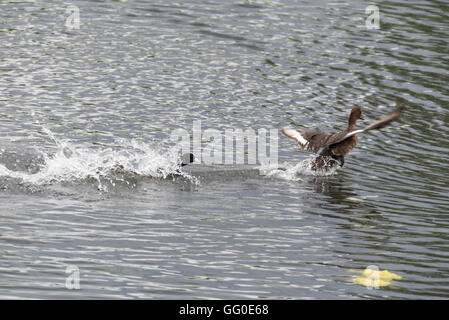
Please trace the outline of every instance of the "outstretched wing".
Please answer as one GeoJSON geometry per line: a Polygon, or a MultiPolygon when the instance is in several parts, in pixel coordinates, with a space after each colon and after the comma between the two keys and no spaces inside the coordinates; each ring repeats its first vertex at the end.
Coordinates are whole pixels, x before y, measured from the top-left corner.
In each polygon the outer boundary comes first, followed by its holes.
{"type": "Polygon", "coordinates": [[[321,144],[325,142],[329,137],[329,135],[325,133],[319,132],[292,129],[288,128],[284,128],[280,130],[284,135],[297,142],[301,149],[306,150],[312,151],[316,152],[317,150],[316,146],[321,144]]]}
{"type": "Polygon", "coordinates": [[[391,123],[392,122],[396,120],[401,116],[402,110],[396,110],[384,116],[380,119],[369,125],[364,128],[363,131],[366,131],[376,129],[380,129],[385,127],[391,123]]]}
{"type": "Polygon", "coordinates": [[[335,139],[332,139],[318,151],[318,154],[321,155],[328,153],[328,150],[337,144],[342,142],[356,134],[365,132],[370,130],[383,128],[399,118],[401,114],[401,110],[397,110],[384,116],[378,120],[362,129],[351,131],[344,135],[340,136],[336,136],[335,139]]]}
{"type": "Polygon", "coordinates": [[[283,128],[281,131],[284,135],[290,138],[299,144],[299,145],[303,150],[307,148],[309,144],[309,142],[298,130],[286,128],[283,128]]]}

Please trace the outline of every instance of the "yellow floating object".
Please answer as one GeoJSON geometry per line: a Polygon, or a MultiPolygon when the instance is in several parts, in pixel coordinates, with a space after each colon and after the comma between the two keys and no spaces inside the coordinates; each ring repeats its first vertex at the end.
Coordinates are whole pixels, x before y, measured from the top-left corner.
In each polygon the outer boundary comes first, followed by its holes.
{"type": "Polygon", "coordinates": [[[368,287],[375,288],[388,286],[392,280],[398,280],[402,279],[402,276],[392,273],[387,270],[380,271],[372,268],[367,268],[361,272],[363,276],[354,278],[352,282],[368,287]]]}
{"type": "Polygon", "coordinates": [[[387,270],[379,271],[380,270],[370,269],[367,268],[362,272],[363,276],[368,277],[374,277],[379,276],[377,277],[381,280],[389,281],[394,280],[398,280],[402,279],[402,276],[392,273],[387,270]]]}
{"type": "Polygon", "coordinates": [[[358,277],[353,279],[353,282],[363,286],[376,288],[377,287],[385,287],[389,285],[390,283],[390,281],[381,280],[377,280],[365,277],[358,277]]]}

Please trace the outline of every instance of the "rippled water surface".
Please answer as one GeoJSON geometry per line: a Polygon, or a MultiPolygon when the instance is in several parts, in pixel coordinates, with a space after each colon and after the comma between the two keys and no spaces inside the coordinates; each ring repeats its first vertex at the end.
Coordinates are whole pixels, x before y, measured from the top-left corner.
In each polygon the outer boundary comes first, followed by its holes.
{"type": "Polygon", "coordinates": [[[380,11],[380,30],[365,28],[367,1],[158,1],[71,1],[33,1],[1,1],[0,13],[0,298],[40,298],[255,299],[449,298],[449,170],[448,4],[444,1],[374,1],[380,11]],[[361,106],[367,123],[398,107],[405,108],[401,121],[386,129],[360,135],[359,145],[346,159],[345,166],[329,176],[313,175],[302,167],[311,158],[278,132],[278,162],[289,170],[280,171],[267,167],[202,166],[201,162],[177,175],[179,162],[170,137],[175,128],[191,131],[194,121],[201,120],[202,129],[278,129],[286,126],[335,132],[345,128],[349,111],[356,104],[361,106]],[[386,287],[372,290],[351,281],[370,264],[403,276],[386,287]],[[80,290],[67,290],[67,265],[79,268],[80,290]],[[79,9],[80,27],[71,29],[71,17],[79,9]]]}

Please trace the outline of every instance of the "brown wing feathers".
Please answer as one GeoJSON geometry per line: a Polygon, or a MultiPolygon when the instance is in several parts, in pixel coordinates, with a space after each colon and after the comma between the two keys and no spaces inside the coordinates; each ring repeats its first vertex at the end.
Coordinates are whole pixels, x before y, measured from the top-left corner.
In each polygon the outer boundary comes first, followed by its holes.
{"type": "Polygon", "coordinates": [[[355,135],[366,131],[383,128],[399,118],[401,114],[401,110],[396,110],[383,117],[362,129],[358,130],[354,130],[349,132],[346,130],[336,134],[330,135],[325,133],[291,129],[285,128],[281,130],[283,134],[297,142],[302,149],[318,152],[319,155],[329,154],[331,149],[337,148],[339,144],[346,143],[346,140],[349,139],[355,135]]]}
{"type": "Polygon", "coordinates": [[[366,131],[375,129],[379,129],[383,128],[389,124],[393,121],[397,120],[401,115],[402,111],[400,110],[396,110],[384,116],[380,119],[369,125],[364,128],[363,131],[366,131]]]}
{"type": "Polygon", "coordinates": [[[337,144],[342,143],[346,140],[359,133],[365,132],[371,130],[384,128],[389,124],[399,118],[401,114],[401,110],[397,110],[392,112],[371,124],[362,129],[349,132],[344,135],[338,137],[337,135],[334,139],[330,139],[327,144],[323,145],[320,149],[319,154],[323,154],[327,151],[325,150],[336,146],[337,144]]]}
{"type": "Polygon", "coordinates": [[[282,128],[281,132],[288,137],[298,143],[301,149],[316,152],[320,149],[316,147],[323,144],[327,141],[329,135],[321,132],[317,132],[302,130],[298,130],[286,128],[282,128]]]}

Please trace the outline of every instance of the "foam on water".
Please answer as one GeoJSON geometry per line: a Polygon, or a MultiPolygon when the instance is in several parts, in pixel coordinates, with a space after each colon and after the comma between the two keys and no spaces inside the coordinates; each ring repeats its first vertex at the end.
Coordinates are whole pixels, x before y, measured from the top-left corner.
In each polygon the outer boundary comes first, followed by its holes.
{"type": "Polygon", "coordinates": [[[198,183],[197,179],[179,170],[181,161],[175,148],[167,148],[135,140],[123,140],[119,141],[120,148],[95,148],[78,146],[70,142],[57,138],[48,128],[43,128],[44,132],[53,140],[57,148],[56,152],[51,154],[40,150],[42,162],[38,164],[33,164],[39,166],[38,170],[11,170],[5,164],[0,164],[0,176],[19,180],[22,183],[40,186],[64,182],[75,182],[87,179],[95,179],[98,183],[98,190],[107,191],[101,179],[122,179],[123,173],[137,177],[149,177],[165,179],[176,174],[185,178],[193,183],[198,183]]]}
{"type": "Polygon", "coordinates": [[[262,165],[259,169],[261,174],[265,176],[277,178],[290,181],[300,181],[302,180],[301,176],[329,176],[333,175],[337,172],[338,166],[331,167],[330,169],[324,170],[313,170],[312,168],[313,162],[317,156],[311,155],[310,157],[294,165],[288,163],[284,163],[280,169],[278,166],[262,165]]]}

